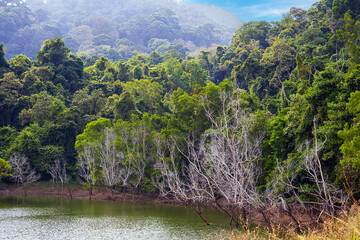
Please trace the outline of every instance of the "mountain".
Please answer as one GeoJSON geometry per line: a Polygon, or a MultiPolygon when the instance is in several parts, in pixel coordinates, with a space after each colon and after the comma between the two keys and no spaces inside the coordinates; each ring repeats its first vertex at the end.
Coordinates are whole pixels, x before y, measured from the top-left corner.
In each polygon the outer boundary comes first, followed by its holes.
{"type": "Polygon", "coordinates": [[[243,23],[241,19],[227,11],[218,7],[173,0],[105,0],[99,1],[71,0],[27,0],[26,2],[18,1],[12,1],[0,9],[0,39],[5,43],[8,59],[21,53],[33,59],[44,40],[59,36],[63,38],[66,44],[73,52],[88,56],[104,56],[112,60],[127,59],[137,53],[150,53],[155,50],[161,53],[171,50],[175,50],[183,55],[216,45],[229,45],[234,31],[243,23]]]}

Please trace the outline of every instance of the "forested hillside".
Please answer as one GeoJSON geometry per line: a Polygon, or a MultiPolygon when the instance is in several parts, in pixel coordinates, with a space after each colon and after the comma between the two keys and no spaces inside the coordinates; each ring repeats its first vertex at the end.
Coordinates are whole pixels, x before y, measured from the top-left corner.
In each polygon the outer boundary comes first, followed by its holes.
{"type": "Polygon", "coordinates": [[[217,46],[215,53],[203,50],[196,58],[188,56],[184,61],[184,53],[176,49],[134,55],[127,61],[112,61],[104,57],[80,58],[72,53],[61,38],[45,40],[34,61],[23,55],[17,55],[8,61],[5,57],[5,46],[0,44],[0,136],[1,140],[0,157],[7,161],[0,162],[1,175],[9,174],[8,161],[13,165],[13,178],[4,176],[4,180],[26,183],[29,171],[17,172],[15,163],[21,162],[41,175],[41,180],[79,181],[91,190],[95,184],[124,190],[132,188],[158,192],[197,206],[212,200],[228,212],[254,207],[262,211],[266,205],[315,205],[322,211],[331,213],[347,204],[350,196],[359,199],[360,195],[360,106],[360,25],[358,1],[322,0],[307,11],[293,7],[280,22],[248,22],[237,30],[229,47],[217,46]]]}
{"type": "Polygon", "coordinates": [[[44,40],[60,36],[73,53],[89,56],[104,56],[113,61],[126,60],[130,58],[138,52],[143,53],[149,53],[155,50],[163,54],[167,51],[174,49],[184,55],[219,45],[229,45],[234,31],[243,23],[240,19],[228,12],[219,8],[169,0],[127,0],[101,1],[93,0],[89,1],[77,0],[70,1],[56,0],[36,0],[18,1],[2,1],[0,8],[0,40],[5,43],[8,59],[21,53],[34,60],[38,51],[44,40]]]}

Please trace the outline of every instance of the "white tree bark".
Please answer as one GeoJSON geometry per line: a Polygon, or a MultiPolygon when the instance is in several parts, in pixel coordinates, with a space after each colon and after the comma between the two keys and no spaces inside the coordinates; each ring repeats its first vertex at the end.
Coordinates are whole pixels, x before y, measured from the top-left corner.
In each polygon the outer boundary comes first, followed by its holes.
{"type": "Polygon", "coordinates": [[[28,161],[27,157],[21,155],[17,153],[12,154],[9,161],[12,168],[12,179],[14,179],[15,183],[20,184],[26,184],[31,183],[36,181],[40,178],[40,174],[37,174],[35,170],[31,168],[30,164],[28,161]]]}
{"type": "Polygon", "coordinates": [[[87,144],[83,146],[83,151],[82,155],[78,158],[78,164],[80,172],[80,181],[81,181],[86,184],[89,191],[89,197],[91,200],[92,196],[92,190],[96,182],[96,163],[95,161],[96,157],[96,153],[95,146],[91,144],[87,144]]]}
{"type": "Polygon", "coordinates": [[[109,188],[113,190],[114,186],[120,182],[121,182],[121,163],[124,158],[123,153],[117,150],[116,141],[116,135],[114,129],[105,129],[105,133],[103,143],[101,141],[99,154],[100,158],[100,166],[102,170],[102,174],[104,182],[109,188]]]}

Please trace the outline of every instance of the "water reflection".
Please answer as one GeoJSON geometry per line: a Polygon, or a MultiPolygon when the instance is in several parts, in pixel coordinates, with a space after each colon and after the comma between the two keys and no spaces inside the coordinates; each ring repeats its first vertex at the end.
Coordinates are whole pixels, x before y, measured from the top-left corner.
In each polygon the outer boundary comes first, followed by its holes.
{"type": "Polygon", "coordinates": [[[205,211],[205,214],[213,226],[206,226],[196,214],[190,208],[161,205],[139,204],[131,204],[108,202],[99,202],[83,200],[75,200],[56,198],[37,198],[31,197],[26,198],[0,197],[0,233],[1,239],[109,239],[204,239],[226,227],[226,218],[218,212],[210,210],[205,211]]]}

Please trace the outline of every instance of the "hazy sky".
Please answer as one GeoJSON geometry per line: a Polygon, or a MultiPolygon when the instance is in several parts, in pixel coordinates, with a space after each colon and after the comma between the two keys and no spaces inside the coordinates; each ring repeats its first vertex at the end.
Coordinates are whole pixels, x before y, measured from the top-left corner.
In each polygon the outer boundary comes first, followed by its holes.
{"type": "Polygon", "coordinates": [[[282,14],[288,12],[291,7],[296,7],[308,10],[313,4],[317,2],[316,0],[187,0],[189,1],[204,4],[204,3],[221,7],[233,13],[245,21],[259,20],[276,21],[281,20],[282,14]]]}

